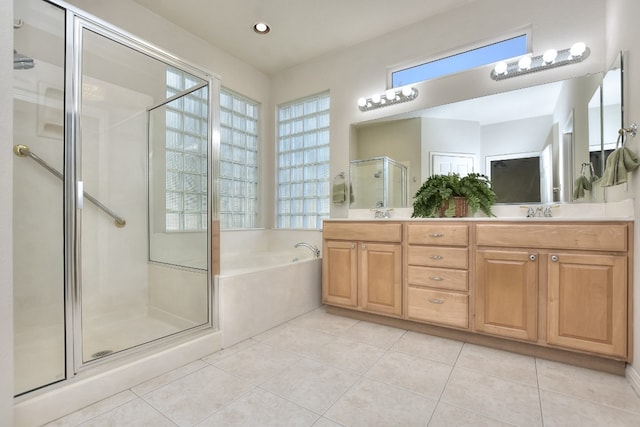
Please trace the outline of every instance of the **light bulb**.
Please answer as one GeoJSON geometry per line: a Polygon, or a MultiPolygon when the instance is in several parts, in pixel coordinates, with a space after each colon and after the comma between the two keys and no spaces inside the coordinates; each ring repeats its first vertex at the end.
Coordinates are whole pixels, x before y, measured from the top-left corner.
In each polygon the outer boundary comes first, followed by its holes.
{"type": "Polygon", "coordinates": [[[257,22],[253,27],[254,31],[259,34],[266,34],[270,32],[270,28],[268,24],[264,22],[257,22]]]}
{"type": "Polygon", "coordinates": [[[521,57],[518,62],[518,66],[520,70],[526,70],[530,69],[532,60],[531,57],[527,56],[523,56],[525,57],[521,57]]]}
{"type": "Polygon", "coordinates": [[[385,96],[387,100],[392,101],[395,99],[396,95],[396,93],[394,89],[390,89],[385,92],[385,96]]]}
{"type": "Polygon", "coordinates": [[[572,57],[579,57],[585,52],[586,48],[586,44],[582,42],[577,42],[572,45],[569,52],[572,57]]]}
{"type": "Polygon", "coordinates": [[[553,62],[556,59],[557,55],[557,51],[554,49],[550,49],[543,53],[543,60],[545,64],[549,64],[553,62]]]}
{"type": "Polygon", "coordinates": [[[358,101],[358,106],[363,107],[365,106],[367,102],[365,98],[359,98],[358,101]]]}
{"type": "Polygon", "coordinates": [[[413,94],[413,88],[411,87],[404,87],[402,90],[402,95],[406,97],[408,97],[413,94]]]}
{"type": "Polygon", "coordinates": [[[496,64],[494,68],[494,72],[498,75],[506,74],[507,70],[507,63],[503,61],[501,61],[496,64]]]}
{"type": "Polygon", "coordinates": [[[377,94],[371,97],[372,102],[377,104],[378,103],[381,101],[381,96],[377,94]]]}

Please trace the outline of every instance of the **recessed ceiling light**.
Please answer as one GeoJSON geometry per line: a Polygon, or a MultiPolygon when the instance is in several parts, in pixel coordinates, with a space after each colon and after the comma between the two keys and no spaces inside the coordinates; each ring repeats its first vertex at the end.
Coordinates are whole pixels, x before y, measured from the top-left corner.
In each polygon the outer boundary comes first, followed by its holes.
{"type": "Polygon", "coordinates": [[[261,34],[266,34],[270,32],[270,28],[268,24],[264,22],[259,22],[255,24],[254,24],[253,28],[256,33],[261,34]]]}

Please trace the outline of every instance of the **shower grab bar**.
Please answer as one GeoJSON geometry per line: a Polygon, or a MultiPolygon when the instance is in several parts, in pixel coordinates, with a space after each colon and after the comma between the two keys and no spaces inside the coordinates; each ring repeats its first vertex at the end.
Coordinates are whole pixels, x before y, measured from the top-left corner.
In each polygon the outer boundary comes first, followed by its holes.
{"type": "MultiPolygon", "coordinates": [[[[16,155],[20,157],[25,157],[29,156],[31,158],[52,174],[61,180],[65,179],[59,171],[52,167],[44,160],[31,151],[27,145],[18,144],[14,146],[13,150],[16,155]]],[[[114,219],[114,224],[119,228],[124,228],[127,221],[95,198],[86,192],[83,192],[85,198],[90,201],[96,206],[114,219]]]]}

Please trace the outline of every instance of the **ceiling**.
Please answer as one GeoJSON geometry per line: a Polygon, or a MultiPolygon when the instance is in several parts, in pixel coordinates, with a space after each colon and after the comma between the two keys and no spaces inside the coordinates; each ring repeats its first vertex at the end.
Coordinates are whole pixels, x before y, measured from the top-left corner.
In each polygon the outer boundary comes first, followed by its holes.
{"type": "Polygon", "coordinates": [[[133,0],[137,3],[214,45],[226,51],[267,74],[271,74],[329,53],[358,44],[477,0],[232,0],[133,0]],[[266,35],[258,35],[253,30],[253,25],[259,21],[267,22],[272,30],[266,35]]]}

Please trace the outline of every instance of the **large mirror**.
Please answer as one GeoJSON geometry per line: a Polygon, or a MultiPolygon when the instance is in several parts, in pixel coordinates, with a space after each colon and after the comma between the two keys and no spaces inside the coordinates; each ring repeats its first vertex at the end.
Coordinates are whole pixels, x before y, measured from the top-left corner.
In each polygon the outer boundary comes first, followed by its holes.
{"type": "MultiPolygon", "coordinates": [[[[498,203],[565,203],[579,201],[593,201],[599,197],[596,193],[578,198],[574,197],[574,183],[579,176],[583,165],[595,164],[594,157],[605,158],[611,137],[615,139],[620,122],[602,126],[601,111],[620,117],[621,107],[620,67],[606,74],[600,73],[431,108],[409,114],[353,125],[350,155],[350,177],[353,192],[349,208],[398,207],[412,206],[413,195],[431,174],[479,172],[488,175],[498,196],[498,203]],[[392,174],[394,169],[377,166],[381,159],[403,170],[403,174],[392,174]],[[406,197],[386,197],[405,191],[406,197]],[[596,119],[602,130],[594,129],[596,119]],[[400,175],[406,176],[404,181],[397,180],[400,175]],[[596,140],[596,134],[607,135],[596,140]]],[[[594,172],[601,177],[601,166],[594,165],[594,172]]]]}

